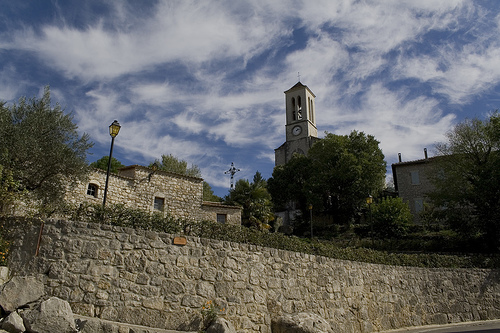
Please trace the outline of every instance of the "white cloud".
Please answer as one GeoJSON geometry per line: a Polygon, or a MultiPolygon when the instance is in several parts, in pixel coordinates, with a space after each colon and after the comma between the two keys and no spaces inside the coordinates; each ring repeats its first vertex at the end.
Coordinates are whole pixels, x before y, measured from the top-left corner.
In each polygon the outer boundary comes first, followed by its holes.
{"type": "Polygon", "coordinates": [[[387,160],[394,160],[400,151],[409,159],[421,158],[423,148],[433,146],[436,142],[444,140],[444,134],[452,127],[454,118],[453,114],[443,115],[436,100],[431,98],[421,97],[413,99],[408,99],[405,93],[391,91],[379,84],[373,84],[363,96],[359,108],[346,110],[339,108],[333,112],[322,116],[320,120],[332,125],[337,134],[347,134],[351,131],[356,129],[372,135],[381,142],[380,146],[383,150],[387,160]]]}
{"type": "Polygon", "coordinates": [[[423,147],[441,140],[455,119],[449,107],[463,108],[474,99],[498,86],[500,79],[500,53],[499,14],[492,18],[489,10],[477,2],[465,0],[420,0],[355,1],[351,0],[287,1],[252,0],[242,1],[158,1],[154,9],[145,9],[123,2],[111,2],[110,15],[93,17],[85,11],[78,27],[60,6],[54,20],[34,25],[27,20],[13,28],[0,32],[0,57],[12,51],[12,64],[0,66],[0,98],[12,98],[27,87],[42,86],[48,81],[64,82],[53,88],[54,96],[70,109],[75,109],[80,130],[88,132],[94,141],[108,143],[107,126],[116,118],[123,126],[116,145],[128,155],[148,161],[170,153],[200,166],[205,177],[216,185],[226,184],[228,180],[218,172],[226,169],[233,158],[252,160],[244,174],[251,176],[255,160],[264,160],[273,165],[274,151],[284,140],[284,91],[295,84],[297,73],[316,95],[317,128],[345,135],[355,128],[376,136],[388,157],[397,156],[398,151],[409,158],[420,158],[423,147]],[[33,74],[23,71],[23,59],[16,58],[18,51],[38,65],[33,74]],[[403,84],[408,80],[417,82],[411,88],[403,84]]]}

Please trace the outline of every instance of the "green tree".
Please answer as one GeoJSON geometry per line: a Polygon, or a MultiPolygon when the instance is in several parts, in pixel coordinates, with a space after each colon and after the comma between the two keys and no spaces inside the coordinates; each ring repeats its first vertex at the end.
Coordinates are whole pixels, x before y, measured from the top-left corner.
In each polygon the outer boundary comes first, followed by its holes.
{"type": "Polygon", "coordinates": [[[18,182],[14,181],[12,171],[4,168],[1,164],[0,167],[0,216],[4,216],[12,214],[12,209],[16,201],[22,199],[23,191],[19,191],[20,186],[18,182]]]}
{"type": "Polygon", "coordinates": [[[380,199],[380,201],[372,205],[372,219],[374,234],[380,238],[399,238],[407,234],[412,223],[412,217],[408,203],[403,202],[402,198],[396,197],[388,197],[380,199]]]}
{"type": "MultiPolygon", "coordinates": [[[[149,167],[157,166],[159,170],[176,173],[188,176],[194,177],[201,178],[201,171],[198,166],[193,164],[188,169],[188,164],[185,160],[181,160],[170,154],[168,155],[162,155],[161,160],[157,160],[149,165],[149,167]]],[[[208,183],[204,181],[203,184],[203,200],[206,201],[219,202],[223,199],[214,194],[211,187],[208,183]]]]}
{"type": "Polygon", "coordinates": [[[87,134],[79,135],[71,114],[65,114],[64,110],[57,104],[53,108],[51,104],[50,91],[46,86],[42,99],[21,97],[19,103],[8,106],[4,103],[0,103],[0,162],[4,174],[9,174],[19,187],[6,190],[9,191],[26,191],[49,212],[55,204],[61,203],[68,183],[78,179],[82,179],[87,175],[88,169],[86,158],[87,151],[92,145],[87,134]]]}
{"type": "Polygon", "coordinates": [[[203,184],[203,200],[206,201],[217,202],[221,202],[222,200],[223,199],[214,194],[209,183],[208,183],[204,181],[203,184]]]}
{"type": "Polygon", "coordinates": [[[286,202],[296,202],[303,211],[303,216],[308,216],[307,206],[312,203],[315,214],[327,214],[333,217],[334,223],[341,224],[349,223],[360,216],[364,208],[366,196],[370,194],[375,195],[383,189],[386,169],[386,163],[378,142],[372,135],[367,135],[362,132],[353,131],[348,135],[339,136],[329,133],[321,140],[315,143],[309,151],[307,156],[295,157],[287,164],[276,167],[270,180],[270,191],[274,200],[280,205],[286,202]]]}
{"type": "MultiPolygon", "coordinates": [[[[105,171],[107,171],[109,159],[109,156],[105,156],[96,161],[91,163],[90,166],[96,168],[101,169],[105,171]]],[[[113,173],[118,173],[118,169],[119,169],[125,166],[118,160],[114,157],[112,157],[111,161],[110,172],[113,173]]]]}
{"type": "Polygon", "coordinates": [[[468,119],[456,125],[451,131],[446,134],[447,142],[437,145],[439,155],[436,159],[436,167],[430,177],[435,189],[429,195],[433,205],[443,221],[469,241],[477,240],[488,251],[499,251],[500,237],[500,176],[500,114],[496,112],[486,120],[474,119],[468,119]]]}
{"type": "Polygon", "coordinates": [[[268,190],[271,195],[274,206],[279,211],[287,209],[291,202],[299,209],[306,209],[306,205],[308,204],[309,184],[308,184],[312,176],[312,171],[311,160],[300,154],[295,154],[287,164],[274,167],[272,176],[268,181],[268,190]]]}
{"type": "Polygon", "coordinates": [[[263,179],[261,174],[257,171],[253,178],[253,182],[251,183],[247,180],[241,179],[237,181],[234,187],[225,198],[225,203],[229,205],[237,205],[242,207],[242,221],[244,225],[261,229],[269,229],[269,224],[274,218],[273,207],[270,194],[267,189],[267,182],[263,179]]]}
{"type": "Polygon", "coordinates": [[[157,160],[149,165],[151,166],[156,163],[159,169],[165,171],[176,173],[188,176],[201,178],[201,171],[198,166],[193,164],[192,166],[188,168],[188,164],[185,160],[181,160],[170,154],[168,155],[162,155],[161,160],[157,160]]]}

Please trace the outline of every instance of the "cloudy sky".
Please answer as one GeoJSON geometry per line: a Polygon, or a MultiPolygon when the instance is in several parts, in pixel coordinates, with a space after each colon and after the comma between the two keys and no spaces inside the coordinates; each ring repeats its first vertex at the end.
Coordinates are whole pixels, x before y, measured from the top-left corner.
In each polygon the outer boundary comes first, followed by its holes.
{"type": "Polygon", "coordinates": [[[251,179],[257,170],[266,178],[271,176],[274,165],[274,152],[285,140],[284,92],[299,80],[316,94],[316,119],[319,133],[347,134],[354,129],[373,135],[379,140],[389,166],[401,151],[404,160],[422,159],[424,146],[433,154],[433,147],[454,124],[466,118],[486,116],[500,106],[500,0],[428,0],[172,0],[97,1],[90,0],[0,0],[0,99],[10,103],[22,96],[41,96],[44,86],[50,85],[53,99],[74,115],[80,131],[88,133],[95,145],[88,157],[90,162],[108,154],[110,142],[108,127],[116,118],[123,127],[115,142],[114,156],[123,163],[147,165],[164,154],[171,154],[201,168],[203,177],[219,196],[227,195],[230,177],[224,174],[233,161],[240,170],[234,177],[251,179]]]}

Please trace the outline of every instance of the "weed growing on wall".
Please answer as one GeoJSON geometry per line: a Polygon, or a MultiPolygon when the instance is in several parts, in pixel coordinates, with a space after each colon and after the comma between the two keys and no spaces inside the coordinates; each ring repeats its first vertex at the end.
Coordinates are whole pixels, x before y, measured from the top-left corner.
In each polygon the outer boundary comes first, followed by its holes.
{"type": "Polygon", "coordinates": [[[225,308],[222,308],[218,306],[211,300],[210,300],[205,303],[201,310],[202,320],[202,324],[203,328],[198,332],[201,333],[206,332],[206,331],[211,324],[216,320],[218,316],[225,313],[225,308]]]}
{"type": "Polygon", "coordinates": [[[6,266],[7,264],[7,258],[9,250],[9,242],[8,242],[2,238],[0,240],[0,266],[6,266]]]}

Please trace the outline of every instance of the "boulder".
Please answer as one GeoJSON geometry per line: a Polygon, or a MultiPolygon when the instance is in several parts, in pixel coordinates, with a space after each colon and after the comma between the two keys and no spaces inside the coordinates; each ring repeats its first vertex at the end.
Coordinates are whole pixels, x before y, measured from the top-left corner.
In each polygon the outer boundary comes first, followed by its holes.
{"type": "Polygon", "coordinates": [[[205,333],[236,333],[236,331],[234,327],[230,322],[223,318],[218,317],[208,328],[205,333]]]}
{"type": "Polygon", "coordinates": [[[38,279],[34,276],[15,276],[4,284],[0,293],[0,305],[6,313],[10,313],[19,308],[25,307],[30,303],[32,303],[38,300],[45,295],[44,286],[43,282],[38,279]]]}
{"type": "Polygon", "coordinates": [[[15,311],[9,314],[3,321],[1,325],[2,329],[10,333],[20,333],[25,331],[25,327],[23,321],[23,320],[19,314],[15,311]]]}
{"type": "Polygon", "coordinates": [[[32,310],[22,312],[21,316],[24,320],[28,332],[33,333],[55,332],[62,333],[72,333],[76,332],[75,318],[68,302],[55,297],[52,297],[47,300],[40,303],[37,307],[32,310]]]}
{"type": "Polygon", "coordinates": [[[271,325],[271,329],[272,333],[334,333],[329,323],[323,318],[316,314],[310,313],[296,313],[294,314],[284,314],[272,320],[271,325]]]}

